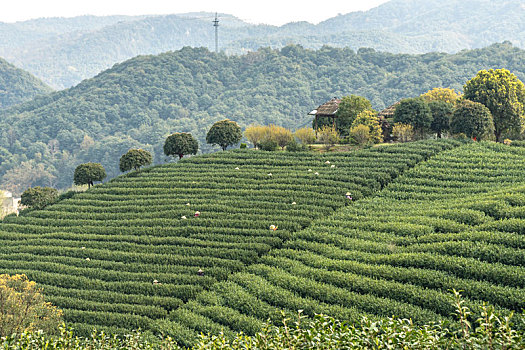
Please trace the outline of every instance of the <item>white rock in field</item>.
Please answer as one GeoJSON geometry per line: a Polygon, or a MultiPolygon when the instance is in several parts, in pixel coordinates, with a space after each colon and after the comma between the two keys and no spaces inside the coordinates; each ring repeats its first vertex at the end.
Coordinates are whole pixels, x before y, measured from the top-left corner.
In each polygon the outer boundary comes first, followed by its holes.
{"type": "Polygon", "coordinates": [[[182,216],[181,219],[187,219],[186,216],[182,216]]]}
{"type": "Polygon", "coordinates": [[[335,165],[331,165],[331,168],[335,168],[335,165]]]}

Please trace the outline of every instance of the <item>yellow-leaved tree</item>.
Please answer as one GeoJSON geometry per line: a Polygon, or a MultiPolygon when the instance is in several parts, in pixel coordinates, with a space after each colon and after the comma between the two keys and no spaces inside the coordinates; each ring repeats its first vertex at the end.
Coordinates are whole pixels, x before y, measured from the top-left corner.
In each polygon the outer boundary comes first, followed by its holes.
{"type": "Polygon", "coordinates": [[[62,322],[62,312],[50,303],[45,301],[41,289],[37,287],[35,282],[28,280],[27,276],[23,275],[14,275],[0,274],[0,337],[10,335],[14,333],[18,334],[28,331],[42,330],[48,333],[55,333],[62,322]]]}
{"type": "MultiPolygon", "coordinates": [[[[350,130],[350,134],[356,136],[357,134],[362,135],[357,128],[358,126],[363,125],[369,128],[369,137],[367,141],[375,143],[379,143],[383,142],[382,132],[380,123],[376,112],[372,110],[365,110],[358,114],[358,115],[353,122],[350,130]]],[[[359,141],[355,140],[359,143],[366,143],[361,137],[359,141]]]]}
{"type": "Polygon", "coordinates": [[[446,88],[435,88],[421,95],[421,96],[426,102],[437,101],[441,101],[453,104],[455,104],[461,96],[460,94],[455,92],[454,89],[446,88]]]}

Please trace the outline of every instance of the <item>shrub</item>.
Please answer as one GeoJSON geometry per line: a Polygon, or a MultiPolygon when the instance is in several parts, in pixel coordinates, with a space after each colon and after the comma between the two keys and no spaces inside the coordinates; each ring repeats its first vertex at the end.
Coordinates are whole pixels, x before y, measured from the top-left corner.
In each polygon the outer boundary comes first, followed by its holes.
{"type": "Polygon", "coordinates": [[[323,144],[324,144],[327,151],[331,149],[334,145],[338,143],[340,139],[339,134],[335,128],[328,126],[323,126],[322,128],[318,130],[318,141],[323,144]]]}
{"type": "Polygon", "coordinates": [[[241,143],[240,145],[240,149],[246,149],[247,148],[247,144],[245,143],[241,143]]]}
{"type": "Polygon", "coordinates": [[[368,126],[361,124],[359,125],[353,126],[350,130],[350,135],[355,142],[359,145],[363,145],[368,143],[370,140],[370,131],[368,126]]]}
{"type": "Polygon", "coordinates": [[[55,188],[35,186],[37,187],[27,189],[21,196],[21,204],[28,207],[36,209],[41,209],[50,204],[56,201],[58,196],[58,192],[55,188]]]}
{"type": "Polygon", "coordinates": [[[306,145],[314,143],[316,139],[315,132],[312,128],[306,127],[299,129],[295,131],[294,136],[304,145],[306,145]]]}
{"type": "Polygon", "coordinates": [[[271,139],[267,139],[267,140],[262,141],[260,145],[260,148],[265,151],[273,151],[277,150],[278,145],[277,142],[271,139]]]}
{"type": "Polygon", "coordinates": [[[292,140],[286,147],[286,151],[293,152],[298,152],[307,150],[309,148],[307,148],[308,146],[304,144],[301,144],[294,140],[292,140]]]}
{"type": "Polygon", "coordinates": [[[10,276],[3,273],[0,277],[0,337],[29,331],[35,331],[41,329],[47,332],[55,333],[61,323],[62,312],[52,305],[45,301],[40,289],[36,287],[35,282],[29,281],[25,275],[18,275],[10,276]]]}

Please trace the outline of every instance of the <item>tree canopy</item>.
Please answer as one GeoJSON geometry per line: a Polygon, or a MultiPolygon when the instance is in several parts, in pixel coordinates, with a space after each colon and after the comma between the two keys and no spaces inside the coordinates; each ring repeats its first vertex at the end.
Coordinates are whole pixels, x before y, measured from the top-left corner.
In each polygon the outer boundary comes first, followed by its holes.
{"type": "Polygon", "coordinates": [[[468,81],[464,86],[464,98],[485,105],[489,110],[492,115],[494,123],[494,133],[496,141],[500,141],[503,133],[512,132],[518,132],[524,123],[523,118],[525,118],[525,86],[516,76],[506,69],[490,69],[479,71],[475,77],[468,81]]]}
{"type": "Polygon", "coordinates": [[[242,132],[240,126],[236,122],[225,119],[226,120],[219,121],[213,124],[206,136],[206,142],[210,144],[219,145],[224,151],[229,146],[237,144],[241,140],[242,136],[242,132]]]}
{"type": "Polygon", "coordinates": [[[348,135],[351,126],[354,121],[358,115],[362,112],[366,110],[372,110],[372,105],[370,101],[366,98],[361,96],[353,95],[348,96],[344,96],[341,100],[337,113],[336,125],[338,133],[342,136],[348,135]]]}
{"type": "Polygon", "coordinates": [[[56,189],[49,187],[45,187],[35,186],[37,187],[29,188],[24,191],[21,196],[21,204],[28,207],[36,209],[41,209],[50,204],[56,201],[58,197],[58,192],[56,189]]]}
{"type": "Polygon", "coordinates": [[[189,133],[174,133],[167,137],[164,144],[164,154],[168,156],[178,156],[180,160],[184,155],[190,154],[194,155],[198,152],[198,143],[196,139],[189,133]]]}
{"type": "Polygon", "coordinates": [[[79,185],[83,185],[87,184],[90,188],[95,181],[101,181],[106,177],[106,173],[104,167],[99,163],[88,162],[88,163],[81,164],[75,169],[74,176],[74,184],[79,185]]]}
{"type": "Polygon", "coordinates": [[[430,129],[437,134],[438,138],[441,138],[443,131],[449,130],[450,124],[450,120],[454,111],[454,105],[446,101],[437,99],[439,100],[433,100],[428,103],[432,116],[432,121],[430,129]]]}
{"type": "Polygon", "coordinates": [[[120,158],[119,165],[120,171],[125,172],[133,169],[137,171],[140,167],[150,165],[152,162],[152,157],[151,153],[145,150],[139,149],[131,149],[120,158]]]}
{"type": "Polygon", "coordinates": [[[399,123],[412,125],[415,131],[419,132],[421,134],[430,128],[432,121],[432,114],[430,108],[423,98],[417,97],[419,98],[410,98],[401,100],[394,113],[394,122],[399,123]]]}
{"type": "Polygon", "coordinates": [[[489,139],[493,136],[494,128],[494,124],[492,116],[489,110],[483,104],[467,100],[463,100],[457,107],[452,116],[450,125],[452,133],[462,133],[471,138],[478,140],[489,139]]]}

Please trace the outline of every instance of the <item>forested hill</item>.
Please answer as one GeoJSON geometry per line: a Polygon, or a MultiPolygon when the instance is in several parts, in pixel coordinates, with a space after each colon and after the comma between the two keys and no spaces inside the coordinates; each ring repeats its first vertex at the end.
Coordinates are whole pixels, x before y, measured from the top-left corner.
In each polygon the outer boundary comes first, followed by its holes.
{"type": "MultiPolygon", "coordinates": [[[[332,18],[316,25],[305,22],[290,23],[282,26],[258,25],[247,23],[230,15],[220,14],[219,42],[221,50],[228,54],[238,54],[256,50],[260,47],[280,48],[291,43],[299,44],[307,48],[318,49],[324,45],[357,49],[361,47],[371,47],[378,50],[399,53],[424,53],[433,51],[454,53],[464,49],[482,48],[496,42],[510,41],[517,47],[525,48],[525,0],[442,0],[438,1],[416,0],[392,0],[384,4],[365,12],[354,12],[332,18]]],[[[123,16],[99,17],[89,16],[66,18],[41,19],[15,23],[0,23],[0,55],[20,67],[29,71],[55,88],[69,87],[110,67],[114,64],[138,55],[153,54],[179,49],[185,46],[214,48],[214,29],[211,23],[214,13],[193,13],[176,15],[131,17],[123,16]]]]}
{"type": "Polygon", "coordinates": [[[16,67],[1,58],[0,59],[0,110],[14,105],[23,102],[30,100],[37,95],[48,93],[52,91],[52,89],[32,75],[31,74],[16,67]]]}
{"type": "Polygon", "coordinates": [[[263,49],[243,56],[229,56],[211,53],[206,49],[188,48],[155,56],[140,56],[120,64],[72,88],[42,97],[0,113],[0,165],[1,187],[18,193],[30,185],[49,185],[64,187],[71,185],[74,168],[80,163],[91,161],[100,162],[107,168],[110,178],[118,173],[118,158],[131,147],[140,147],[154,151],[157,164],[166,161],[161,149],[166,136],[177,131],[191,132],[200,140],[200,149],[206,152],[212,150],[204,141],[207,130],[215,121],[227,118],[237,121],[244,127],[253,123],[267,124],[273,123],[292,128],[312,124],[308,112],[332,97],[353,94],[361,95],[371,100],[374,108],[381,109],[402,98],[418,95],[435,87],[449,87],[461,90],[463,84],[481,69],[506,67],[525,82],[525,51],[504,43],[481,49],[461,52],[453,55],[433,53],[421,55],[405,55],[376,52],[371,49],[354,50],[325,47],[316,51],[304,49],[298,46],[288,46],[280,50],[263,49]]]}

